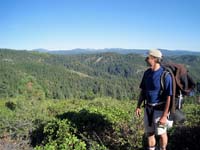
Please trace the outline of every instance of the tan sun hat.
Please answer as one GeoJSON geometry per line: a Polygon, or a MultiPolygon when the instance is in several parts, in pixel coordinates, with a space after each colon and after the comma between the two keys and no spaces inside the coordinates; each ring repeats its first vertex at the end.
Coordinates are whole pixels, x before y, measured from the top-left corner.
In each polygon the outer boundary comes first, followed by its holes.
{"type": "Polygon", "coordinates": [[[147,54],[158,58],[162,58],[162,54],[160,50],[156,49],[150,49],[147,54]]]}

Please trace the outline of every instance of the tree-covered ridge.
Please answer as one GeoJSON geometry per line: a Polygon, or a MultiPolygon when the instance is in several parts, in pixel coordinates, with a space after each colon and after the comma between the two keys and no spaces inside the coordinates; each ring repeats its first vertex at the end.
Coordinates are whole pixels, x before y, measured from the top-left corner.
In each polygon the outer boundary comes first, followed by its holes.
{"type": "MultiPolygon", "coordinates": [[[[54,55],[46,53],[42,53],[25,51],[17,51],[5,49],[0,49],[0,97],[14,97],[23,95],[28,98],[38,99],[49,98],[58,99],[75,98],[92,99],[95,97],[99,97],[110,96],[119,99],[132,99],[137,97],[139,83],[146,67],[143,56],[136,54],[128,54],[124,55],[115,53],[83,54],[75,55],[54,55]]],[[[185,64],[196,81],[199,81],[198,73],[200,72],[198,65],[200,60],[200,56],[177,56],[175,57],[166,57],[165,60],[170,61],[177,62],[185,64]]]]}

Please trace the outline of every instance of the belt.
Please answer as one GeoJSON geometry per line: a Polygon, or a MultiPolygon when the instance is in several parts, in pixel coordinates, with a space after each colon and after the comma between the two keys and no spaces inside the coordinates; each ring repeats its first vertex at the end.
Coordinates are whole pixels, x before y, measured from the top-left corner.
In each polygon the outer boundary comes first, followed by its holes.
{"type": "Polygon", "coordinates": [[[147,103],[146,106],[154,109],[154,110],[158,110],[163,111],[165,107],[165,104],[167,103],[163,102],[159,102],[161,103],[157,103],[151,104],[152,103],[147,103]]]}
{"type": "Polygon", "coordinates": [[[166,102],[160,102],[156,103],[147,103],[148,106],[153,106],[154,107],[155,106],[164,104],[166,102]]]}

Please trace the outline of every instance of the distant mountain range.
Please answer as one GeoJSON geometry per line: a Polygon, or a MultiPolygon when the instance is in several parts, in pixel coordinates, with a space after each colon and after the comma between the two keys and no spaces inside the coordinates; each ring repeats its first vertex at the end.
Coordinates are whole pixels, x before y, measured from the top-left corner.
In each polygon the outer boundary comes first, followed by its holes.
{"type": "MultiPolygon", "coordinates": [[[[132,53],[144,55],[146,54],[148,50],[146,49],[131,49],[115,48],[97,49],[81,49],[63,50],[51,50],[45,49],[39,48],[41,49],[33,49],[33,51],[37,51],[43,53],[57,54],[62,55],[67,55],[84,54],[90,54],[103,53],[112,52],[122,54],[132,54],[132,53]]],[[[195,51],[183,50],[174,50],[160,49],[162,52],[164,56],[173,56],[190,55],[200,55],[200,52],[195,51]]]]}

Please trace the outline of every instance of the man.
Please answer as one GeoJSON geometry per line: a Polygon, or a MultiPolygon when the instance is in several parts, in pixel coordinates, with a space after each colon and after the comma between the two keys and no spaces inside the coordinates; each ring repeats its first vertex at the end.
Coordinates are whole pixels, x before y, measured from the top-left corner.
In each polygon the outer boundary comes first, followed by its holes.
{"type": "Polygon", "coordinates": [[[150,68],[146,70],[144,74],[140,85],[141,91],[136,110],[136,116],[140,116],[141,114],[141,105],[144,100],[145,102],[144,122],[145,130],[145,134],[147,135],[148,141],[148,149],[151,150],[155,150],[156,141],[155,136],[155,135],[159,135],[160,139],[160,150],[166,150],[167,142],[168,144],[167,127],[168,117],[169,111],[170,101],[172,94],[172,79],[170,74],[167,75],[165,79],[164,90],[164,92],[161,88],[161,76],[164,70],[165,69],[161,66],[162,54],[158,49],[153,49],[148,51],[148,56],[145,61],[146,61],[149,67],[150,68]]]}

